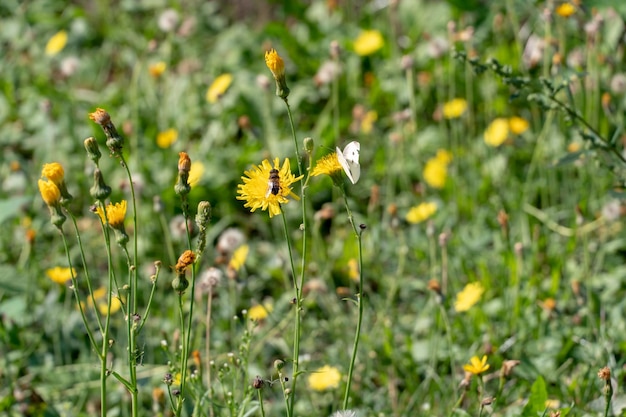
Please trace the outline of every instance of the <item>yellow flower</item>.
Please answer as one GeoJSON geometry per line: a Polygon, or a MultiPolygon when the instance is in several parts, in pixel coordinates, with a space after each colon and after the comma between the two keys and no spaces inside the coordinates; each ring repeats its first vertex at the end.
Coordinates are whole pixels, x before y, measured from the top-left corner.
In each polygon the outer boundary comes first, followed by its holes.
{"type": "Polygon", "coordinates": [[[568,17],[572,15],[576,12],[576,7],[572,4],[568,2],[565,2],[558,6],[555,11],[559,16],[567,18],[568,17]]]}
{"type": "Polygon", "coordinates": [[[71,276],[76,274],[75,269],[67,267],[60,267],[56,266],[58,267],[47,269],[45,274],[54,282],[58,284],[62,285],[71,280],[71,276]]]}
{"type": "Polygon", "coordinates": [[[382,35],[379,31],[375,30],[366,30],[361,32],[354,42],[354,50],[357,54],[361,56],[365,56],[370,55],[379,50],[384,46],[384,40],[382,35]]]}
{"type": "Polygon", "coordinates": [[[422,222],[432,216],[436,212],[437,208],[436,203],[432,202],[422,203],[417,206],[412,207],[409,211],[406,216],[406,221],[410,223],[415,224],[422,222]]]}
{"type": "Polygon", "coordinates": [[[509,127],[510,131],[514,134],[519,135],[525,132],[529,127],[529,122],[523,118],[515,116],[510,118],[509,119],[509,127]]]}
{"type": "Polygon", "coordinates": [[[480,360],[477,356],[473,356],[470,360],[470,363],[463,365],[463,369],[468,372],[474,375],[478,375],[488,370],[490,366],[487,362],[487,357],[485,354],[480,360]]]}
{"type": "Polygon", "coordinates": [[[342,168],[339,162],[336,151],[324,156],[316,161],[315,165],[311,173],[311,176],[316,176],[324,174],[331,176],[342,171],[342,168]]]}
{"type": "Polygon", "coordinates": [[[62,50],[63,50],[66,45],[68,37],[67,32],[63,30],[61,30],[51,37],[48,41],[45,48],[45,54],[49,56],[53,56],[57,54],[62,50]]]}
{"type": "Polygon", "coordinates": [[[246,201],[243,207],[248,207],[253,212],[258,209],[268,210],[270,218],[281,213],[281,204],[285,204],[290,201],[286,198],[290,196],[299,201],[299,197],[294,194],[291,189],[291,185],[302,178],[303,176],[296,177],[291,173],[289,159],[286,158],[281,168],[279,164],[279,158],[275,158],[273,167],[267,159],[262,162],[262,164],[254,167],[250,170],[244,172],[243,183],[238,185],[238,194],[237,199],[246,201]],[[270,181],[270,171],[274,169],[278,170],[278,176],[279,186],[276,195],[270,181]]]}
{"type": "Polygon", "coordinates": [[[188,182],[191,187],[193,187],[198,184],[205,170],[205,168],[202,162],[192,161],[189,173],[188,182]]]}
{"type": "Polygon", "coordinates": [[[442,111],[443,115],[446,119],[451,119],[458,118],[466,112],[468,105],[466,100],[461,98],[456,98],[444,103],[442,111]]]}
{"type": "MultiPolygon", "coordinates": [[[[114,229],[122,227],[126,213],[127,207],[127,200],[123,200],[115,205],[111,203],[106,207],[106,218],[108,218],[109,224],[114,229]]],[[[96,212],[100,217],[103,223],[107,223],[106,222],[103,209],[101,207],[97,207],[96,212]]]]}
{"type": "Polygon", "coordinates": [[[64,179],[64,170],[62,166],[56,162],[48,163],[43,165],[42,171],[41,175],[54,183],[58,187],[56,188],[61,188],[61,184],[63,183],[64,179]]]}
{"type": "Polygon", "coordinates": [[[244,264],[246,260],[249,253],[249,245],[245,244],[239,247],[234,251],[230,261],[229,262],[228,267],[235,270],[235,271],[239,271],[244,264]]]}
{"type": "Polygon", "coordinates": [[[248,313],[247,315],[250,320],[256,321],[260,321],[264,320],[273,309],[273,307],[271,304],[261,305],[257,304],[248,309],[248,313]]]}
{"type": "Polygon", "coordinates": [[[360,277],[357,259],[353,258],[351,258],[348,262],[349,276],[351,280],[358,282],[360,277]]]}
{"type": "Polygon", "coordinates": [[[326,365],[311,373],[308,377],[308,384],[311,389],[317,391],[322,391],[333,388],[337,388],[341,380],[341,375],[339,371],[336,367],[326,365]]]}
{"type": "Polygon", "coordinates": [[[148,69],[149,73],[152,77],[157,78],[161,76],[165,71],[167,67],[166,63],[162,61],[158,61],[160,62],[153,63],[149,65],[148,69]]]}
{"type": "Polygon", "coordinates": [[[459,312],[463,312],[467,311],[479,301],[481,297],[484,292],[484,287],[478,282],[467,284],[462,291],[458,293],[454,305],[455,311],[459,312]]]}
{"type": "Polygon", "coordinates": [[[274,78],[277,79],[281,77],[284,77],[285,71],[284,61],[280,56],[275,49],[271,49],[265,53],[265,61],[267,66],[272,73],[274,78]]]}
{"type": "Polygon", "coordinates": [[[567,147],[568,152],[573,153],[579,152],[582,147],[581,143],[577,142],[571,142],[567,147]]]}
{"type": "Polygon", "coordinates": [[[439,189],[443,188],[445,185],[447,177],[447,167],[452,159],[452,154],[448,151],[439,149],[435,157],[429,159],[426,163],[423,172],[424,179],[428,185],[434,188],[439,189]]]}
{"type": "Polygon", "coordinates": [[[276,95],[284,99],[288,97],[290,91],[286,84],[285,73],[285,68],[283,60],[274,49],[265,52],[265,61],[267,66],[270,70],[276,83],[276,95]]]}
{"type": "MultiPolygon", "coordinates": [[[[93,291],[93,297],[95,300],[98,310],[102,315],[107,314],[107,299],[108,291],[105,287],[101,287],[93,291]]],[[[116,312],[121,308],[121,303],[117,296],[111,299],[111,314],[116,312]]],[[[93,301],[90,296],[87,303],[89,307],[93,307],[93,301]]]]}
{"type": "Polygon", "coordinates": [[[216,103],[225,93],[232,83],[233,77],[230,73],[226,73],[221,75],[216,78],[208,89],[206,95],[206,100],[210,103],[216,103]]]}
{"type": "Polygon", "coordinates": [[[176,141],[178,137],[178,133],[176,129],[171,128],[164,131],[158,133],[156,140],[158,146],[163,149],[169,148],[176,141]]]}
{"type": "Polygon", "coordinates": [[[54,206],[58,205],[60,200],[61,195],[59,189],[53,182],[39,179],[38,181],[38,185],[43,201],[49,206],[54,206]]]}
{"type": "Polygon", "coordinates": [[[497,147],[503,144],[506,140],[508,136],[509,130],[509,123],[508,119],[504,118],[495,118],[490,124],[487,128],[484,133],[484,142],[488,145],[493,147],[497,147]]]}
{"type": "Polygon", "coordinates": [[[372,131],[374,123],[377,119],[378,115],[377,116],[377,112],[372,110],[373,111],[368,111],[363,118],[361,122],[361,132],[365,134],[369,134],[372,131]]]}

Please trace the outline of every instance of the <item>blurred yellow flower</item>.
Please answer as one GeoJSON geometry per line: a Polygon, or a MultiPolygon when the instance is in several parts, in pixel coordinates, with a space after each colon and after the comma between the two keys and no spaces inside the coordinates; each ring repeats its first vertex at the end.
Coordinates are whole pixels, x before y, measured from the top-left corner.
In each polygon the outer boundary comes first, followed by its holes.
{"type": "Polygon", "coordinates": [[[61,164],[55,162],[52,163],[47,163],[43,165],[41,176],[51,181],[59,188],[61,188],[61,184],[64,180],[64,170],[61,164]]]}
{"type": "Polygon", "coordinates": [[[271,304],[261,305],[257,304],[248,309],[248,313],[247,315],[250,320],[257,321],[261,321],[265,319],[273,309],[273,307],[271,304]]]}
{"type": "Polygon", "coordinates": [[[529,122],[523,118],[516,116],[509,118],[509,127],[510,131],[514,134],[519,135],[523,133],[528,130],[529,126],[529,122]]]}
{"type": "Polygon", "coordinates": [[[422,222],[430,217],[437,212],[437,204],[433,202],[428,202],[426,203],[422,203],[417,206],[412,207],[409,211],[406,216],[406,221],[412,224],[416,224],[422,222]]]}
{"type": "MultiPolygon", "coordinates": [[[[106,207],[106,218],[108,218],[109,224],[113,229],[123,227],[123,224],[125,217],[127,209],[127,200],[122,200],[121,202],[113,204],[109,203],[106,207]]],[[[106,221],[103,209],[101,207],[97,207],[96,212],[104,224],[106,221]]]]}
{"type": "Polygon", "coordinates": [[[376,111],[371,110],[366,113],[364,117],[361,121],[361,132],[365,134],[369,134],[373,130],[374,122],[377,120],[378,116],[376,111]]]}
{"type": "Polygon", "coordinates": [[[312,372],[308,377],[308,384],[311,389],[317,391],[323,391],[328,389],[337,388],[341,381],[341,374],[337,368],[326,365],[312,372]]]}
{"type": "Polygon", "coordinates": [[[303,176],[295,177],[291,171],[289,158],[285,160],[281,168],[279,158],[275,158],[273,166],[267,159],[263,160],[261,165],[255,166],[250,170],[244,172],[245,176],[241,177],[244,183],[238,185],[238,194],[237,199],[246,201],[243,207],[248,207],[253,212],[258,209],[268,210],[270,218],[281,213],[281,205],[288,203],[290,200],[286,197],[291,197],[299,201],[299,197],[292,192],[291,185],[296,182],[302,179],[303,176]],[[270,185],[270,175],[272,170],[277,170],[278,190],[274,194],[273,183],[270,185]]]}
{"type": "Polygon", "coordinates": [[[354,50],[357,54],[361,56],[365,56],[370,55],[379,50],[384,46],[384,40],[382,34],[377,30],[363,30],[359,35],[354,42],[354,50]]]}
{"type": "Polygon", "coordinates": [[[354,281],[358,282],[360,277],[358,263],[357,259],[353,258],[351,258],[348,262],[349,277],[354,281]]]}
{"type": "Polygon", "coordinates": [[[43,200],[48,206],[55,206],[59,203],[61,195],[59,189],[53,182],[39,179],[38,182],[38,187],[43,200]]]}
{"type": "Polygon", "coordinates": [[[67,267],[57,267],[51,268],[46,270],[46,276],[54,282],[58,284],[62,285],[71,280],[72,273],[75,277],[76,273],[75,269],[67,267]]]}
{"type": "Polygon", "coordinates": [[[244,264],[246,260],[249,253],[249,246],[246,244],[240,246],[234,251],[232,256],[229,262],[228,267],[235,270],[235,271],[239,271],[244,264]]]}
{"type": "Polygon", "coordinates": [[[199,183],[205,170],[205,168],[202,162],[193,161],[189,172],[188,182],[191,187],[193,187],[199,183]]]}
{"type": "Polygon", "coordinates": [[[509,129],[509,123],[508,119],[504,118],[496,118],[491,122],[487,128],[484,133],[484,142],[488,145],[493,147],[497,147],[501,145],[505,142],[508,137],[509,129]]]}
{"type": "Polygon", "coordinates": [[[333,152],[324,156],[316,161],[313,169],[310,176],[316,176],[324,174],[327,175],[332,176],[337,173],[341,172],[342,168],[337,156],[337,152],[333,152]]]}
{"type": "Polygon", "coordinates": [[[160,62],[153,63],[149,65],[148,69],[149,73],[152,77],[157,78],[161,76],[165,71],[167,67],[166,63],[162,61],[158,61],[160,62]]]}
{"type": "Polygon", "coordinates": [[[443,116],[447,119],[451,119],[458,118],[464,114],[467,109],[468,105],[466,100],[461,98],[456,98],[444,103],[442,110],[443,116]]]}
{"type": "Polygon", "coordinates": [[[436,156],[428,160],[425,165],[423,172],[424,181],[430,186],[437,189],[440,189],[444,187],[447,179],[447,167],[452,159],[452,155],[449,151],[443,150],[438,150],[436,156]]]}
{"type": "Polygon", "coordinates": [[[487,357],[485,354],[480,360],[477,356],[473,356],[470,360],[470,363],[463,365],[463,369],[468,372],[474,375],[478,375],[488,370],[490,366],[487,362],[487,357]]]}
{"type": "MultiPolygon", "coordinates": [[[[105,287],[101,287],[93,291],[93,298],[94,298],[99,312],[104,315],[107,314],[107,301],[108,291],[105,287]]],[[[114,296],[111,300],[111,315],[121,309],[121,303],[119,299],[114,296]]],[[[91,297],[88,297],[87,303],[89,307],[93,307],[93,301],[91,297]]]]}
{"type": "Polygon", "coordinates": [[[62,50],[63,50],[67,43],[68,38],[67,31],[61,30],[51,37],[48,41],[45,48],[45,54],[49,56],[53,56],[57,54],[62,50]]]}
{"type": "Polygon", "coordinates": [[[582,147],[581,143],[577,142],[572,142],[568,144],[567,148],[568,152],[573,153],[580,151],[580,150],[582,147]]]}
{"type": "Polygon", "coordinates": [[[569,2],[564,2],[556,8],[555,13],[560,16],[566,18],[572,15],[576,12],[576,7],[572,4],[569,2]]]}
{"type": "Polygon", "coordinates": [[[163,149],[169,148],[176,141],[178,137],[178,133],[176,129],[171,128],[164,131],[158,133],[156,140],[157,146],[163,149]]]}
{"type": "Polygon", "coordinates": [[[233,77],[230,73],[226,73],[221,75],[216,78],[208,89],[206,95],[206,100],[210,103],[214,103],[218,101],[225,93],[232,83],[233,77]]]}
{"type": "Polygon", "coordinates": [[[467,311],[479,301],[481,297],[484,292],[484,288],[480,282],[474,282],[466,285],[462,291],[457,294],[454,306],[456,312],[463,312],[467,311]]]}

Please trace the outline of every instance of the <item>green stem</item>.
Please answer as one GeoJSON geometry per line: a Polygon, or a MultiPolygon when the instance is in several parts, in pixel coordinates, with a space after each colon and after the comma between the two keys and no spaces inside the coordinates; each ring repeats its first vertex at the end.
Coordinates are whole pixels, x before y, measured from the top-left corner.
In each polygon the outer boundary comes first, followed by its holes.
{"type": "Polygon", "coordinates": [[[349,206],[345,189],[342,185],[341,189],[344,199],[345,205],[350,223],[351,224],[356,237],[358,246],[359,270],[359,294],[357,295],[358,299],[358,317],[349,369],[347,382],[342,409],[347,410],[350,396],[350,392],[356,358],[357,354],[361,331],[364,307],[363,298],[363,269],[362,246],[362,240],[360,231],[355,224],[353,216],[349,206]]]}
{"type": "Polygon", "coordinates": [[[259,400],[261,416],[264,417],[265,417],[264,405],[263,404],[262,391],[261,389],[257,389],[258,399],[259,400]]]}

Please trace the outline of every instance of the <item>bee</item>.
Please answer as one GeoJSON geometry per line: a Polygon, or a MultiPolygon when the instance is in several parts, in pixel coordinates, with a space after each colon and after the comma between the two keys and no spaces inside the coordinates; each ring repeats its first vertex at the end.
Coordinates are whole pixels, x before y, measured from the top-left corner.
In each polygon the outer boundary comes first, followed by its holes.
{"type": "Polygon", "coordinates": [[[270,171],[267,191],[265,197],[269,197],[270,194],[276,195],[281,191],[279,172],[277,169],[271,169],[270,171]]]}

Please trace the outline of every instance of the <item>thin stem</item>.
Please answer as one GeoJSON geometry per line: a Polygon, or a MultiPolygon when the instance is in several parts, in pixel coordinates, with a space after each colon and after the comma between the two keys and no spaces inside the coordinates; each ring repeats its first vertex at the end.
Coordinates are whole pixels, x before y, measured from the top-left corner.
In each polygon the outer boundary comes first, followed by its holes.
{"type": "Polygon", "coordinates": [[[264,417],[265,417],[264,405],[263,404],[262,391],[261,389],[257,389],[258,399],[259,400],[261,416],[264,417]]]}
{"type": "Polygon", "coordinates": [[[355,224],[353,216],[349,206],[345,189],[342,185],[341,189],[344,199],[345,206],[347,211],[349,220],[357,239],[359,264],[359,293],[357,294],[358,306],[358,317],[349,369],[347,382],[343,404],[343,410],[347,409],[350,396],[350,392],[356,358],[359,344],[364,307],[363,298],[363,269],[362,246],[362,241],[361,234],[355,224]]]}
{"type": "Polygon", "coordinates": [[[214,417],[213,400],[213,391],[211,387],[210,345],[211,335],[211,320],[212,308],[213,288],[210,284],[207,299],[206,327],[206,332],[205,339],[206,337],[205,350],[205,368],[206,376],[205,380],[206,386],[208,390],[208,397],[210,405],[209,411],[210,417],[214,417]]]}

